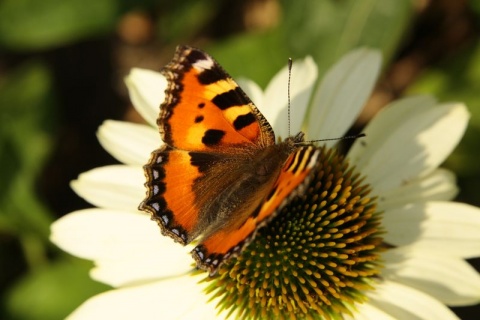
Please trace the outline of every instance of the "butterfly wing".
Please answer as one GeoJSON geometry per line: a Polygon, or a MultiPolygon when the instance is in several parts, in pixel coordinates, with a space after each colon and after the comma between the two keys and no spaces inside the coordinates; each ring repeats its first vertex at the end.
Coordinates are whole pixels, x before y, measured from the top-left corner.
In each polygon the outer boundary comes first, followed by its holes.
{"type": "Polygon", "coordinates": [[[315,166],[320,150],[312,146],[305,146],[298,149],[289,156],[278,177],[271,191],[264,200],[260,207],[249,216],[243,224],[233,230],[227,228],[218,230],[217,232],[202,240],[200,244],[192,252],[193,257],[197,261],[197,265],[201,268],[209,271],[211,275],[215,274],[219,266],[228,258],[233,255],[237,255],[255,236],[255,231],[272,219],[285,205],[292,198],[303,191],[310,181],[310,173],[315,166]]]}
{"type": "Polygon", "coordinates": [[[143,202],[140,204],[139,209],[149,212],[154,220],[158,223],[161,228],[162,234],[169,236],[178,242],[184,245],[190,242],[195,228],[198,223],[198,211],[192,189],[195,179],[199,178],[201,175],[197,167],[191,165],[190,157],[187,151],[179,150],[175,150],[170,147],[165,145],[164,147],[152,153],[150,161],[144,168],[147,181],[145,185],[147,188],[147,195],[143,202]]]}
{"type": "Polygon", "coordinates": [[[163,141],[169,146],[184,150],[195,151],[207,151],[230,152],[229,147],[253,144],[261,148],[275,143],[274,133],[271,127],[252,102],[238,85],[211,56],[200,50],[186,46],[178,46],[173,59],[162,71],[168,81],[165,100],[161,107],[161,111],[158,122],[163,141]]]}
{"type": "MultiPolygon", "coordinates": [[[[149,212],[161,227],[162,233],[183,244],[189,243],[205,230],[210,221],[215,219],[216,213],[211,203],[219,197],[219,191],[227,189],[234,176],[224,174],[235,170],[239,179],[241,164],[253,153],[275,143],[275,138],[270,125],[242,90],[212,57],[200,50],[185,46],[179,46],[172,61],[161,71],[168,81],[165,101],[161,104],[158,122],[160,132],[165,145],[153,152],[148,164],[144,168],[147,179],[147,196],[138,209],[149,212]]],[[[228,207],[228,203],[223,203],[223,207],[228,207]]]]}
{"type": "Polygon", "coordinates": [[[141,204],[140,209],[151,213],[152,218],[161,226],[162,234],[172,237],[175,241],[185,245],[197,238],[201,234],[207,236],[228,225],[234,225],[243,222],[262,200],[262,195],[269,191],[273,176],[268,176],[257,178],[250,170],[244,171],[249,164],[249,159],[242,155],[232,156],[219,153],[196,152],[174,149],[166,145],[153,153],[149,162],[144,168],[147,179],[147,196],[141,204]]]}

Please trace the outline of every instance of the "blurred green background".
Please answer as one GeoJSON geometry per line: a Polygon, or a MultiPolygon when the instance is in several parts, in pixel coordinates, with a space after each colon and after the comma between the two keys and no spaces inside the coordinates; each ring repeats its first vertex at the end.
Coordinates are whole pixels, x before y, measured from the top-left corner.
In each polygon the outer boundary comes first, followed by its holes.
{"type": "MultiPolygon", "coordinates": [[[[456,172],[461,190],[457,200],[480,206],[480,150],[479,146],[480,116],[480,1],[418,0],[253,0],[239,1],[199,0],[168,1],[74,0],[2,0],[0,7],[0,319],[61,319],[88,297],[108,288],[87,278],[90,263],[69,256],[48,243],[49,223],[68,212],[90,206],[71,191],[68,182],[87,169],[116,162],[99,145],[95,136],[96,128],[106,119],[142,121],[130,105],[123,78],[133,66],[158,70],[171,58],[176,45],[182,43],[201,47],[216,57],[233,76],[246,76],[265,86],[269,78],[285,64],[288,57],[299,58],[312,54],[319,67],[320,78],[330,64],[350,49],[360,46],[369,46],[381,49],[384,56],[384,69],[378,85],[358,123],[359,127],[388,102],[401,96],[416,93],[434,94],[442,101],[465,101],[473,115],[465,139],[444,165],[456,172]]],[[[475,306],[453,309],[463,319],[477,319],[480,307],[475,306]]],[[[479,269],[479,259],[471,262],[479,269]]]]}

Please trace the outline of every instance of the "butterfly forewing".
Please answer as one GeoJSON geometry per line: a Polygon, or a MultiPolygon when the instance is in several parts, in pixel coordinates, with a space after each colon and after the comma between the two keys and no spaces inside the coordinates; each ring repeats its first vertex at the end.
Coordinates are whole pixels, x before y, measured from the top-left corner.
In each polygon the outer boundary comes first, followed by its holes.
{"type": "Polygon", "coordinates": [[[173,147],[184,150],[195,151],[207,151],[228,152],[228,146],[253,144],[261,148],[275,143],[274,133],[269,124],[238,85],[220,66],[214,59],[202,51],[188,47],[183,46],[178,48],[172,61],[162,71],[168,81],[165,101],[161,106],[160,117],[158,121],[164,142],[173,147]]]}

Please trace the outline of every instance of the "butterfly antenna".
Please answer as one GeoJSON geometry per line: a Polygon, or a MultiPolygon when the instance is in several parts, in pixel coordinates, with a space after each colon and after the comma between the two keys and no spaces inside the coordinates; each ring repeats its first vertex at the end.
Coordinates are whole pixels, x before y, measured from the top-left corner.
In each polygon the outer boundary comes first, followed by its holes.
{"type": "Polygon", "coordinates": [[[291,134],[290,127],[291,118],[290,120],[290,109],[291,105],[290,100],[290,91],[291,77],[292,63],[292,58],[289,58],[288,61],[288,74],[287,93],[288,103],[287,107],[288,121],[288,136],[292,135],[291,134]]]}
{"type": "MultiPolygon", "coordinates": [[[[288,103],[287,107],[288,127],[288,136],[292,135],[291,134],[291,116],[290,112],[291,106],[291,74],[293,62],[291,57],[288,60],[288,72],[287,93],[288,103]]],[[[335,138],[331,138],[315,140],[301,142],[301,144],[306,143],[321,142],[339,140],[355,139],[367,136],[363,133],[360,133],[360,134],[345,136],[335,138]]]]}
{"type": "Polygon", "coordinates": [[[360,134],[344,136],[335,138],[322,139],[316,140],[305,141],[305,143],[320,142],[330,141],[339,140],[355,139],[367,136],[363,133],[360,133],[360,134]]]}

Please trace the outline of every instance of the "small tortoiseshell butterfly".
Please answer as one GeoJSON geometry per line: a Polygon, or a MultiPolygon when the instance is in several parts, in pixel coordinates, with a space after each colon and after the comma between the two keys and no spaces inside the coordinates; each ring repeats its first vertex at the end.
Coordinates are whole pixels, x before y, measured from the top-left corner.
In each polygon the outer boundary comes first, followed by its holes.
{"type": "Polygon", "coordinates": [[[160,227],[163,234],[184,245],[198,239],[198,244],[192,252],[198,267],[207,270],[213,275],[226,259],[239,253],[254,238],[256,230],[272,219],[291,198],[300,192],[310,180],[309,174],[316,163],[319,151],[315,146],[306,144],[302,132],[277,143],[271,126],[243,91],[215,60],[203,51],[186,46],[179,46],[171,62],[161,71],[168,81],[165,100],[160,107],[160,115],[157,121],[164,145],[152,153],[149,163],[145,167],[147,195],[139,208],[150,213],[160,227]]]}

